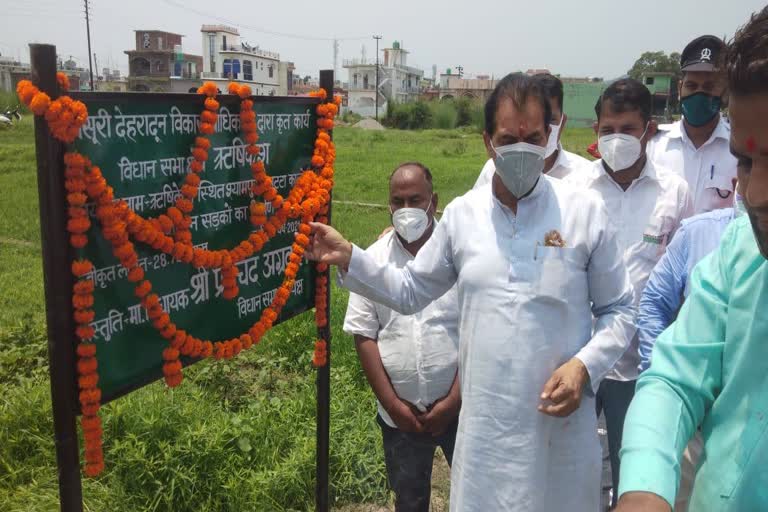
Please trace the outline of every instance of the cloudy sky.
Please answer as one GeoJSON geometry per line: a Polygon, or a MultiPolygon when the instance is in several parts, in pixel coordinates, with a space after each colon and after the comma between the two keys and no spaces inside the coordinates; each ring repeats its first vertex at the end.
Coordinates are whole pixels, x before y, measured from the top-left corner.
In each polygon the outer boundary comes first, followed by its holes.
{"type": "MultiPolygon", "coordinates": [[[[364,47],[368,58],[375,56],[373,34],[382,35],[382,48],[398,39],[410,52],[408,64],[422,68],[429,77],[434,64],[439,71],[461,65],[468,75],[487,74],[498,76],[511,71],[545,67],[564,76],[594,76],[610,78],[624,74],[641,53],[648,50],[680,51],[691,38],[707,33],[730,37],[751,13],[765,5],[761,0],[650,0],[631,2],[620,0],[489,0],[472,2],[421,0],[372,2],[356,0],[326,2],[299,0],[278,1],[144,0],[91,0],[91,39],[100,69],[107,66],[127,72],[127,57],[123,52],[134,47],[134,30],[155,29],[185,34],[184,49],[186,53],[201,53],[200,26],[204,23],[225,23],[238,27],[244,41],[280,53],[282,59],[295,62],[298,73],[316,75],[319,69],[333,67],[333,38],[339,38],[339,65],[343,81],[348,78],[341,65],[342,59],[360,57],[364,47]]],[[[87,44],[82,0],[0,0],[0,53],[28,60],[28,42],[54,43],[62,57],[71,56],[87,67],[87,44]]]]}

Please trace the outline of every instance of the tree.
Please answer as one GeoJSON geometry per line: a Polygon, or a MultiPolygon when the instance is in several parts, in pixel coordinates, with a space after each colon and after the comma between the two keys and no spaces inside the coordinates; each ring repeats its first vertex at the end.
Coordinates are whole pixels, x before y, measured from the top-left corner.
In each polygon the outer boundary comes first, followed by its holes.
{"type": "Polygon", "coordinates": [[[644,52],[628,72],[630,78],[640,80],[643,74],[649,72],[666,72],[673,73],[676,79],[680,77],[680,54],[676,52],[667,55],[662,51],[644,52]]]}

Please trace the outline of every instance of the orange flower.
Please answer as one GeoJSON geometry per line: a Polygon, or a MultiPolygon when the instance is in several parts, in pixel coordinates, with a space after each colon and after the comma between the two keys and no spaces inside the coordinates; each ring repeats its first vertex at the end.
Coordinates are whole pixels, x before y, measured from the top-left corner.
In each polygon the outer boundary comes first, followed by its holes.
{"type": "Polygon", "coordinates": [[[251,88],[247,85],[244,84],[239,86],[237,93],[241,99],[245,99],[249,98],[252,94],[251,88]]]}
{"type": "Polygon", "coordinates": [[[92,322],[96,315],[92,309],[76,309],[74,315],[76,323],[83,324],[88,324],[92,322]]]}
{"type": "Polygon", "coordinates": [[[211,82],[206,82],[198,89],[198,93],[206,95],[210,98],[214,97],[218,93],[218,89],[215,83],[211,82]]]}
{"type": "Polygon", "coordinates": [[[82,405],[81,410],[82,414],[88,416],[92,416],[98,414],[100,407],[100,403],[90,403],[92,404],[82,405]]]}
{"type": "Polygon", "coordinates": [[[29,105],[29,107],[35,115],[39,116],[45,114],[49,107],[51,103],[51,99],[46,93],[42,92],[37,92],[33,97],[29,105]]]}
{"type": "Polygon", "coordinates": [[[69,80],[67,76],[67,75],[62,72],[57,72],[56,77],[58,84],[61,89],[61,90],[65,92],[69,90],[70,86],[69,80]]]}
{"type": "Polygon", "coordinates": [[[90,357],[94,357],[96,354],[96,345],[89,343],[80,343],[77,347],[77,353],[79,357],[83,358],[90,357]]]}
{"type": "Polygon", "coordinates": [[[150,281],[145,280],[140,283],[135,289],[135,293],[138,298],[143,298],[147,296],[151,292],[152,288],[150,281]]]}
{"type": "Polygon", "coordinates": [[[179,386],[183,380],[183,374],[180,372],[175,374],[169,375],[165,375],[165,382],[168,387],[173,388],[179,386]]]}
{"type": "Polygon", "coordinates": [[[80,389],[87,389],[94,388],[97,386],[99,378],[97,373],[93,373],[86,375],[80,376],[78,379],[78,385],[80,389]]]}
{"type": "Polygon", "coordinates": [[[89,325],[81,325],[76,328],[76,334],[80,340],[86,341],[91,339],[95,334],[94,328],[89,325]]]}
{"type": "Polygon", "coordinates": [[[73,275],[77,277],[81,277],[89,273],[94,268],[91,262],[87,260],[75,260],[72,264],[72,271],[73,275]]]}
{"type": "Polygon", "coordinates": [[[73,290],[76,295],[88,295],[93,293],[95,287],[93,280],[89,279],[80,279],[73,285],[73,290]]]}
{"type": "Polygon", "coordinates": [[[79,399],[82,404],[99,403],[101,399],[101,392],[98,388],[94,389],[82,390],[79,394],[79,399]]]}
{"type": "Polygon", "coordinates": [[[201,123],[200,128],[200,132],[204,134],[209,135],[215,133],[215,128],[213,124],[209,123],[201,123]]]}

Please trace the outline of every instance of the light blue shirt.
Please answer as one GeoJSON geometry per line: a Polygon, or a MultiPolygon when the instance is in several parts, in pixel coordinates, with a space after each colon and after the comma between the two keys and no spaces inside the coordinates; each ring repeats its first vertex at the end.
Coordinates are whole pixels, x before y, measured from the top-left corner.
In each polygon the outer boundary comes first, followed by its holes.
{"type": "Polygon", "coordinates": [[[691,291],[676,320],[660,337],[654,349],[652,366],[638,378],[636,394],[626,417],[621,454],[620,494],[636,491],[654,492],[672,505],[675,501],[680,474],[681,454],[700,424],[706,453],[697,469],[689,510],[712,512],[747,512],[768,510],[768,317],[768,262],[759,252],[748,217],[742,214],[727,229],[718,248],[696,266],[691,277],[691,291]]]}
{"type": "Polygon", "coordinates": [[[665,253],[654,268],[645,287],[639,304],[638,319],[638,336],[640,359],[639,369],[642,373],[649,367],[653,347],[659,335],[673,322],[684,297],[688,297],[689,289],[688,277],[697,263],[707,255],[716,249],[725,230],[734,217],[734,208],[725,208],[697,215],[684,221],[667,248],[665,253]]]}

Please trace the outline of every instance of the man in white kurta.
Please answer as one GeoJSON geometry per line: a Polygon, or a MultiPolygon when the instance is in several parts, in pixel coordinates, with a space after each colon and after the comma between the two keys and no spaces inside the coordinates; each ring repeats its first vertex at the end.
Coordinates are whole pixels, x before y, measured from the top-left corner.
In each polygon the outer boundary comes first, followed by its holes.
{"type": "MultiPolygon", "coordinates": [[[[450,503],[452,511],[595,512],[599,507],[601,460],[594,409],[594,393],[603,377],[623,354],[633,333],[632,290],[622,258],[602,202],[593,192],[576,188],[542,175],[511,209],[506,199],[510,192],[497,173],[492,184],[469,192],[449,204],[431,239],[403,269],[378,263],[327,225],[313,224],[314,235],[308,256],[349,269],[342,281],[350,290],[405,314],[418,311],[457,284],[459,311],[459,375],[462,403],[452,470],[450,503]],[[585,369],[588,384],[577,390],[580,402],[559,417],[543,414],[558,410],[556,394],[567,378],[557,381],[575,366],[585,369]],[[548,234],[556,232],[564,247],[545,245],[548,234]],[[558,384],[553,393],[549,383],[558,384]]],[[[544,96],[521,75],[510,75],[500,82],[486,109],[486,146],[495,147],[520,139],[545,147],[549,112],[542,105],[544,96]]]]}

